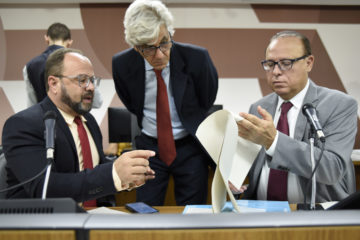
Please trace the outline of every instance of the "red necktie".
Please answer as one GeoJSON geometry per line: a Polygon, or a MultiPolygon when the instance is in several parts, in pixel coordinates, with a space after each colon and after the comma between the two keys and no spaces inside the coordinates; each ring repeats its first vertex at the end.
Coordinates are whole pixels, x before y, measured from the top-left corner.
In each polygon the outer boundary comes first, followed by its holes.
{"type": "MultiPolygon", "coordinates": [[[[79,116],[75,116],[74,122],[77,124],[77,128],[80,141],[82,155],[83,157],[83,168],[86,169],[93,169],[93,165],[91,151],[88,137],[87,133],[79,116]]],[[[94,200],[90,200],[83,202],[83,206],[86,207],[97,207],[95,198],[94,200]]]]}
{"type": "Polygon", "coordinates": [[[157,126],[158,146],[160,158],[163,162],[165,162],[169,167],[176,157],[176,151],[175,144],[173,136],[171,121],[169,105],[166,86],[161,74],[161,70],[154,70],[157,80],[157,91],[156,110],[157,126]]]}
{"type": "MultiPolygon", "coordinates": [[[[268,183],[267,195],[267,199],[270,200],[287,201],[287,179],[288,173],[289,172],[270,168],[270,171],[268,183]]],[[[287,114],[291,107],[293,106],[291,102],[284,102],[281,107],[281,114],[277,125],[277,129],[281,132],[287,135],[289,135],[289,127],[287,118],[287,114]]]]}

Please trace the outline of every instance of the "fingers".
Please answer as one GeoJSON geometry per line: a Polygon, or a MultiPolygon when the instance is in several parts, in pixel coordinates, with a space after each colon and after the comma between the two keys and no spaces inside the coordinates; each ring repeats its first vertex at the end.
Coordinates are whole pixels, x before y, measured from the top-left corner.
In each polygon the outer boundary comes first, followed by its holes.
{"type": "Polygon", "coordinates": [[[246,185],[242,185],[244,186],[241,186],[240,190],[241,192],[245,192],[247,190],[247,186],[246,185]]]}
{"type": "Polygon", "coordinates": [[[132,184],[136,186],[142,185],[147,180],[155,178],[155,172],[149,167],[149,163],[148,158],[155,155],[155,152],[146,150],[135,150],[133,151],[127,152],[121,155],[114,163],[115,169],[123,185],[124,184],[132,184]]]}
{"type": "Polygon", "coordinates": [[[147,167],[147,171],[146,171],[145,175],[155,175],[155,171],[154,171],[149,167],[147,167]]]}
{"type": "Polygon", "coordinates": [[[262,117],[264,120],[270,121],[272,122],[273,120],[271,114],[265,110],[265,109],[260,106],[258,106],[257,109],[259,113],[262,117]]]}
{"type": "Polygon", "coordinates": [[[149,162],[148,159],[153,156],[155,156],[155,152],[154,151],[144,150],[135,150],[124,153],[118,158],[128,159],[128,160],[132,166],[149,166],[149,162]]]}
{"type": "Polygon", "coordinates": [[[277,132],[276,131],[271,114],[264,109],[258,105],[257,110],[260,116],[259,118],[255,115],[241,112],[240,114],[243,118],[243,120],[237,122],[238,128],[238,135],[243,138],[252,142],[263,146],[267,149],[270,147],[274,140],[277,132]]]}
{"type": "Polygon", "coordinates": [[[142,158],[149,159],[151,157],[155,156],[155,152],[154,151],[146,150],[132,150],[134,151],[130,151],[123,154],[127,155],[128,157],[135,158],[142,158]]]}
{"type": "Polygon", "coordinates": [[[254,126],[260,125],[261,121],[261,119],[256,116],[252,114],[241,112],[240,115],[241,116],[244,118],[241,122],[240,120],[239,123],[244,122],[245,125],[244,126],[250,127],[252,125],[256,125],[254,126]]]}
{"type": "Polygon", "coordinates": [[[248,139],[250,138],[252,133],[257,131],[258,126],[255,124],[261,124],[257,121],[261,119],[259,119],[255,116],[251,114],[244,113],[240,113],[240,114],[243,118],[243,120],[237,122],[238,128],[238,135],[246,139],[248,139]]]}
{"type": "Polygon", "coordinates": [[[241,189],[238,189],[233,185],[231,181],[228,181],[229,187],[233,194],[240,194],[244,192],[247,188],[248,187],[244,185],[239,188],[241,189]]]}

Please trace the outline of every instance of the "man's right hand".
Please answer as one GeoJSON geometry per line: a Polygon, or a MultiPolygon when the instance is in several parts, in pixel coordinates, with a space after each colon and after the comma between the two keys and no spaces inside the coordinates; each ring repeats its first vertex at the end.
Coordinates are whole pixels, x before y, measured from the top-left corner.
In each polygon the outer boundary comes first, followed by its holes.
{"type": "Polygon", "coordinates": [[[153,179],[155,178],[155,172],[150,168],[148,159],[153,156],[155,156],[155,152],[147,150],[133,150],[135,151],[130,151],[123,154],[115,160],[114,165],[116,171],[121,181],[121,184],[124,185],[139,186],[145,183],[146,180],[153,179]]]}
{"type": "Polygon", "coordinates": [[[233,185],[231,181],[228,181],[229,187],[233,194],[240,194],[247,190],[247,186],[245,185],[241,186],[240,189],[238,189],[233,185]]]}

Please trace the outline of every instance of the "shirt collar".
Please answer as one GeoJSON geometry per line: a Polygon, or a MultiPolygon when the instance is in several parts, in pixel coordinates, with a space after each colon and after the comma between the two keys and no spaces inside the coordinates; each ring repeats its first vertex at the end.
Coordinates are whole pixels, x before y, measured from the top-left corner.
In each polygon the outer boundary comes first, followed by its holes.
{"type": "MultiPolygon", "coordinates": [[[[66,123],[69,125],[73,124],[75,118],[76,117],[72,115],[65,112],[58,108],[59,111],[63,117],[66,123]]],[[[83,117],[85,116],[80,115],[80,117],[82,121],[82,122],[86,122],[87,120],[83,117]]]]}
{"type": "MultiPolygon", "coordinates": [[[[150,71],[151,70],[152,72],[153,68],[148,61],[144,58],[145,65],[145,69],[146,71],[150,71]]],[[[167,69],[169,66],[170,61],[169,61],[166,66],[167,69]]]]}
{"type": "MultiPolygon", "coordinates": [[[[309,87],[309,79],[308,79],[305,87],[295,96],[293,98],[289,100],[293,105],[296,109],[300,109],[302,107],[303,101],[307,92],[307,91],[309,87]]],[[[278,97],[278,104],[276,109],[277,111],[281,111],[281,106],[283,102],[285,102],[286,101],[279,96],[278,97]]]]}

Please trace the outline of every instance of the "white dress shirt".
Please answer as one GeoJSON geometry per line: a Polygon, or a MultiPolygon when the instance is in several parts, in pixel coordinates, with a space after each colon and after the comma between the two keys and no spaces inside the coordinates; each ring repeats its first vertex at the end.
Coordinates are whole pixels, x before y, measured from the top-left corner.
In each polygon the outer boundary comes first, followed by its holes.
{"type": "MultiPolygon", "coordinates": [[[[287,115],[288,119],[289,129],[289,135],[292,139],[294,136],[297,119],[302,107],[305,96],[309,87],[309,79],[306,85],[303,90],[299,92],[296,96],[289,100],[293,105],[293,106],[289,111],[287,115]]],[[[288,189],[287,194],[289,203],[296,203],[303,202],[304,197],[297,175],[296,175],[288,171],[288,189]]],[[[262,169],[261,174],[257,191],[257,200],[267,200],[267,192],[270,169],[266,160],[262,169]]],[[[280,117],[281,111],[281,106],[284,101],[281,97],[278,97],[278,102],[273,120],[276,127],[280,117]]],[[[278,136],[278,130],[274,141],[270,147],[266,152],[266,154],[272,157],[274,153],[277,146],[278,136]]],[[[292,159],[288,161],[296,161],[296,159],[292,159]]]]}
{"type": "MultiPolygon", "coordinates": [[[[156,75],[154,71],[152,66],[144,59],[146,72],[145,81],[145,94],[143,115],[142,125],[143,127],[142,132],[151,137],[157,138],[156,112],[157,83],[156,75]]],[[[169,102],[169,109],[170,111],[173,134],[175,140],[180,139],[188,135],[181,122],[177,112],[173,95],[170,85],[170,64],[168,63],[166,67],[162,71],[162,76],[166,85],[168,98],[169,102]]]]}

